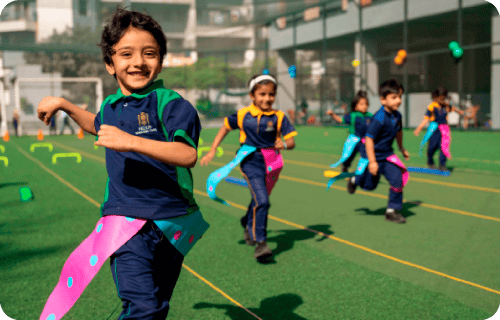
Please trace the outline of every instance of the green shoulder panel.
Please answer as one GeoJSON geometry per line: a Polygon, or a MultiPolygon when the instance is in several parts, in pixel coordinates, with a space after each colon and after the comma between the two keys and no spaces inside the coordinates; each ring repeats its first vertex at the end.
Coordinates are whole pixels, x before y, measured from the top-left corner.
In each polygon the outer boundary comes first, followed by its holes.
{"type": "Polygon", "coordinates": [[[161,88],[156,90],[158,103],[157,109],[158,115],[163,132],[167,141],[168,141],[168,134],[165,127],[164,128],[163,118],[163,114],[165,106],[170,102],[177,99],[182,99],[182,97],[176,92],[172,90],[164,88],[161,88]]]}
{"type": "MultiPolygon", "coordinates": [[[[177,180],[181,193],[185,199],[187,199],[189,203],[188,213],[192,213],[200,210],[195,201],[193,193],[193,179],[192,174],[190,169],[176,166],[175,168],[176,172],[177,180]]],[[[161,88],[161,89],[156,90],[157,94],[158,104],[158,115],[160,122],[166,141],[168,141],[168,134],[164,125],[163,120],[163,112],[166,105],[172,101],[178,99],[182,99],[182,97],[176,92],[172,90],[168,89],[161,88]]],[[[187,134],[181,130],[177,130],[174,134],[183,137],[187,141],[191,143],[192,141],[187,134]]],[[[194,141],[192,144],[194,148],[194,141]]]]}

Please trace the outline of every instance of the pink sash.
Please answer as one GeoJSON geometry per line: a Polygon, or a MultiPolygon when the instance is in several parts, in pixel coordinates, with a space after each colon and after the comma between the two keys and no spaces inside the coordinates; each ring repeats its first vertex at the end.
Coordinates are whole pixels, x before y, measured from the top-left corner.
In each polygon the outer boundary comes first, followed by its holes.
{"type": "Polygon", "coordinates": [[[59,281],[49,298],[40,317],[40,320],[60,320],[70,309],[78,299],[86,287],[97,273],[105,261],[109,257],[140,230],[147,221],[120,216],[104,216],[98,221],[95,229],[73,252],[69,257],[63,267],[59,281]]]}
{"type": "Polygon", "coordinates": [[[409,173],[402,161],[400,160],[396,154],[394,154],[387,158],[387,160],[400,168],[402,173],[402,187],[400,188],[396,188],[391,186],[391,188],[394,192],[401,193],[403,189],[403,188],[407,183],[409,179],[409,173]]]}
{"type": "Polygon", "coordinates": [[[438,127],[441,133],[441,149],[444,155],[449,159],[451,159],[450,147],[451,139],[451,134],[449,126],[446,124],[440,124],[438,127]]]}
{"type": "Polygon", "coordinates": [[[263,155],[266,167],[266,186],[269,196],[278,179],[280,173],[283,167],[283,160],[281,155],[278,149],[274,148],[267,148],[265,149],[261,149],[261,152],[263,155]]]}

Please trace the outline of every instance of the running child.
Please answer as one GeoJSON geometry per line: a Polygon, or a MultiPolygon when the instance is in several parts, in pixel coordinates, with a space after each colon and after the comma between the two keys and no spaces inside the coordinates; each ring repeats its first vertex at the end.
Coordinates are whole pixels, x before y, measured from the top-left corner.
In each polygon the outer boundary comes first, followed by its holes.
{"type": "Polygon", "coordinates": [[[341,164],[342,172],[348,172],[348,169],[356,155],[364,145],[366,131],[373,115],[368,112],[369,104],[366,91],[359,90],[351,104],[351,113],[347,114],[342,118],[337,115],[330,110],[325,113],[329,115],[337,122],[348,124],[350,134],[344,145],[342,157],[339,161],[330,167],[334,168],[341,164]]]}
{"type": "Polygon", "coordinates": [[[237,113],[225,118],[224,123],[216,136],[209,152],[200,161],[201,166],[207,165],[213,158],[218,147],[228,133],[235,129],[239,129],[241,146],[234,160],[227,165],[212,173],[207,181],[208,194],[214,199],[223,202],[223,200],[215,196],[215,186],[240,162],[241,171],[247,182],[251,193],[252,199],[246,214],[241,220],[244,231],[244,238],[246,243],[252,246],[256,245],[254,257],[260,261],[268,259],[273,255],[266,243],[267,237],[267,221],[270,204],[269,195],[277,179],[283,164],[279,150],[292,150],[295,146],[294,137],[297,133],[282,111],[272,109],[277,89],[277,83],[275,78],[269,75],[256,75],[251,78],[248,84],[250,97],[253,102],[250,106],[240,109],[237,113]]]}
{"type": "Polygon", "coordinates": [[[408,180],[409,175],[405,167],[399,158],[395,155],[392,147],[394,139],[396,138],[399,149],[402,153],[405,160],[409,160],[409,153],[403,148],[402,119],[401,114],[397,111],[401,103],[401,96],[403,92],[403,87],[396,80],[392,79],[381,84],[379,92],[382,106],[374,116],[367,130],[365,147],[361,151],[361,158],[357,168],[356,175],[348,179],[347,186],[348,193],[354,194],[357,186],[369,191],[374,190],[377,186],[380,179],[380,175],[384,175],[390,185],[388,206],[385,215],[385,220],[397,223],[405,223],[406,220],[398,211],[402,209],[403,197],[403,188],[408,180]]]}
{"type": "Polygon", "coordinates": [[[418,127],[414,131],[414,135],[418,136],[425,125],[430,122],[427,132],[421,144],[421,151],[428,140],[429,142],[427,156],[428,157],[427,162],[429,168],[436,169],[433,158],[436,151],[440,149],[439,166],[439,170],[443,171],[447,170],[446,164],[447,158],[451,158],[451,154],[449,149],[451,140],[451,133],[447,121],[447,114],[452,111],[456,111],[462,116],[464,112],[453,107],[450,107],[448,102],[446,101],[448,97],[448,92],[446,88],[441,86],[431,93],[433,101],[428,107],[424,119],[418,127]]]}
{"type": "Polygon", "coordinates": [[[176,92],[164,88],[161,80],[154,81],[162,69],[163,60],[166,53],[166,39],[160,25],[150,16],[137,12],[118,9],[102,33],[101,46],[107,71],[118,80],[119,88],[117,93],[109,96],[105,99],[97,116],[59,97],[45,97],[38,106],[38,118],[48,124],[58,110],[64,111],[86,131],[97,136],[95,144],[106,148],[106,163],[108,179],[101,211],[102,216],[91,235],[73,252],[65,264],[59,282],[47,302],[40,319],[60,319],[72,306],[105,261],[110,256],[111,270],[123,308],[119,319],[165,319],[169,310],[169,301],[180,273],[184,257],[208,227],[201,214],[192,194],[192,177],[190,171],[197,161],[197,146],[201,126],[195,109],[176,92]]]}

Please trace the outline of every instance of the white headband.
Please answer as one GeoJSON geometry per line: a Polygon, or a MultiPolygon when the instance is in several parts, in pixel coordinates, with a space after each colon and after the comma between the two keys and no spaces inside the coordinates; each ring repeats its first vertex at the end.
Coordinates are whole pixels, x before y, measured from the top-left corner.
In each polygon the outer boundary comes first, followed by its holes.
{"type": "Polygon", "coordinates": [[[261,75],[250,81],[249,88],[249,92],[251,92],[256,84],[264,80],[268,80],[272,82],[276,85],[276,81],[273,76],[267,75],[261,75]]]}

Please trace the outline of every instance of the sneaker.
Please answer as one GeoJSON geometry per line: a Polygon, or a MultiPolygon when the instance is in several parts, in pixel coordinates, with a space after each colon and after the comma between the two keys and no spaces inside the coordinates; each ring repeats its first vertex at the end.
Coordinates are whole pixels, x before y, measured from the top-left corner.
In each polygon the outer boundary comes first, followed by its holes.
{"type": "Polygon", "coordinates": [[[272,257],[272,252],[267,245],[266,241],[261,241],[263,242],[258,242],[256,247],[255,250],[255,256],[254,254],[255,259],[260,260],[265,260],[271,257],[272,257]]]}
{"type": "Polygon", "coordinates": [[[355,177],[350,177],[352,178],[348,178],[347,183],[347,190],[349,194],[354,194],[356,190],[357,185],[355,183],[355,177]]]}
{"type": "Polygon", "coordinates": [[[437,169],[437,167],[433,164],[428,164],[428,168],[431,169],[437,169]]]}
{"type": "Polygon", "coordinates": [[[398,211],[394,209],[388,208],[386,211],[385,216],[385,220],[397,223],[405,223],[406,221],[406,220],[398,211]]]}
{"type": "Polygon", "coordinates": [[[440,165],[439,168],[440,171],[448,171],[448,168],[446,166],[440,165]]]}
{"type": "Polygon", "coordinates": [[[248,227],[245,227],[244,235],[244,239],[246,244],[251,246],[255,246],[256,245],[256,241],[252,240],[249,233],[248,227]]]}
{"type": "Polygon", "coordinates": [[[342,173],[347,172],[348,172],[348,167],[347,167],[343,164],[341,164],[341,171],[342,173]]]}

